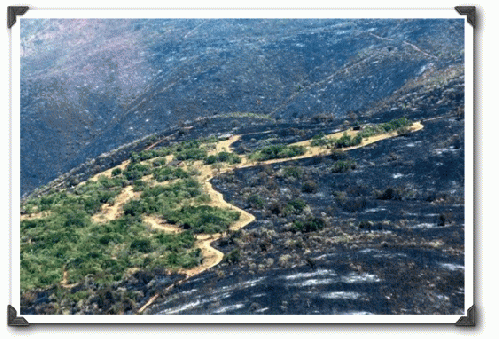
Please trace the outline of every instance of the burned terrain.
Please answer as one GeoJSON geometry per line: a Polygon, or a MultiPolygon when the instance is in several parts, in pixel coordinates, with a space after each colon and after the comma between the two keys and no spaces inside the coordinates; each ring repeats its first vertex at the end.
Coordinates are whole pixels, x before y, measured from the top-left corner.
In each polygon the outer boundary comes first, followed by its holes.
{"type": "MultiPolygon", "coordinates": [[[[106,71],[74,86],[89,87],[77,103],[64,102],[90,112],[79,117],[61,149],[46,148],[44,157],[33,151],[23,161],[21,215],[21,314],[341,314],[364,315],[427,314],[464,314],[464,73],[461,35],[448,36],[444,32],[460,32],[460,22],[443,20],[433,26],[424,21],[404,20],[393,26],[391,21],[264,21],[260,28],[239,20],[227,21],[224,29],[211,22],[186,21],[140,22],[130,33],[114,42],[133,41],[147,32],[169,30],[163,41],[143,40],[147,48],[133,68],[131,84],[122,83],[119,97],[102,83],[126,66],[109,62],[90,64],[106,71]],[[56,163],[50,172],[44,162],[31,167],[35,159],[60,159],[63,154],[68,161],[56,163]],[[231,45],[223,37],[231,32],[237,33],[231,45]],[[218,38],[207,39],[210,28],[221,34],[218,38]],[[275,31],[275,38],[267,40],[269,31],[275,31]],[[176,67],[165,71],[175,61],[176,67]]],[[[55,101],[44,118],[23,117],[22,150],[41,147],[64,126],[55,101]]],[[[39,74],[23,84],[24,95],[36,93],[23,104],[23,111],[36,112],[43,109],[45,95],[61,92],[59,84],[40,90],[40,83],[61,75],[35,73],[41,65],[29,50],[36,41],[26,38],[26,74],[39,74]]],[[[88,54],[75,62],[76,69],[90,60],[88,54]]],[[[87,26],[92,30],[102,24],[97,21],[87,26]]],[[[134,22],[123,21],[118,27],[127,27],[134,22]]],[[[36,30],[39,23],[33,22],[28,28],[36,30]]],[[[54,20],[55,30],[63,23],[54,20]]]]}

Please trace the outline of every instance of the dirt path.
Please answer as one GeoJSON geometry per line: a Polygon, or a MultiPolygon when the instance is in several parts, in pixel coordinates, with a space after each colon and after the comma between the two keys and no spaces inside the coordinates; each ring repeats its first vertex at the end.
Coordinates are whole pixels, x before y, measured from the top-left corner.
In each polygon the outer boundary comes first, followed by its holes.
{"type": "Polygon", "coordinates": [[[118,196],[116,196],[114,204],[103,204],[100,212],[97,213],[92,216],[92,220],[97,223],[103,223],[112,220],[116,220],[122,215],[123,211],[123,207],[130,199],[140,197],[140,192],[134,192],[132,186],[126,186],[118,196]]]}
{"type": "Polygon", "coordinates": [[[145,222],[150,225],[154,229],[158,229],[164,231],[168,233],[177,234],[182,232],[182,229],[175,225],[167,223],[161,218],[162,217],[157,216],[148,215],[143,217],[144,222],[145,222]]]}
{"type": "Polygon", "coordinates": [[[27,214],[22,214],[20,217],[20,221],[27,220],[42,219],[47,217],[52,213],[49,211],[44,211],[40,212],[35,212],[27,214]]]}
{"type": "MultiPolygon", "coordinates": [[[[307,140],[305,141],[297,142],[289,145],[292,146],[303,146],[307,148],[307,151],[303,155],[295,157],[274,159],[258,162],[250,161],[245,156],[240,167],[240,168],[258,165],[264,165],[289,161],[290,160],[294,160],[319,156],[329,155],[334,151],[338,151],[337,149],[329,149],[319,146],[311,146],[311,140],[307,140]]],[[[346,151],[361,148],[373,143],[396,136],[398,136],[396,132],[375,135],[363,140],[359,145],[341,149],[340,151],[346,151]]],[[[334,138],[338,139],[342,137],[345,132],[351,137],[355,137],[360,131],[349,130],[327,135],[325,136],[328,138],[334,138]]],[[[408,128],[411,133],[421,130],[424,126],[420,122],[416,122],[408,128]]]]}

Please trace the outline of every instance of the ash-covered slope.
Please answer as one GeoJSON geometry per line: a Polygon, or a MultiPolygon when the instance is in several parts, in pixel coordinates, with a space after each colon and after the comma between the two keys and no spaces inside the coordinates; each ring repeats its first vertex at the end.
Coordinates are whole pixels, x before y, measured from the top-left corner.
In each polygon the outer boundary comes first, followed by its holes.
{"type": "Polygon", "coordinates": [[[21,193],[25,194],[83,162],[89,157],[95,157],[122,144],[173,125],[201,117],[233,112],[248,112],[268,114],[279,119],[320,115],[348,116],[353,112],[361,116],[367,111],[397,101],[392,96],[410,81],[423,77],[427,71],[437,72],[463,63],[464,33],[463,20],[177,20],[21,20],[21,193]]]}

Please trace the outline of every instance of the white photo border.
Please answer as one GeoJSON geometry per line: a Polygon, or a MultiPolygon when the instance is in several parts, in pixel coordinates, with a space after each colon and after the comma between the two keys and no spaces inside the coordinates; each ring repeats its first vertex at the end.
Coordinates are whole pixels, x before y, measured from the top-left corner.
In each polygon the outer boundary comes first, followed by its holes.
{"type": "Polygon", "coordinates": [[[254,9],[208,8],[190,9],[184,8],[154,9],[95,9],[73,8],[59,9],[30,8],[25,14],[16,18],[16,23],[11,27],[12,83],[11,140],[10,150],[12,155],[11,178],[11,236],[10,243],[12,275],[10,279],[11,295],[10,303],[17,311],[19,317],[23,317],[30,323],[85,323],[90,324],[130,323],[213,324],[230,323],[241,324],[245,323],[266,324],[317,324],[321,323],[356,324],[394,323],[403,324],[454,324],[462,317],[467,315],[466,311],[474,305],[474,140],[474,110],[473,106],[474,82],[474,29],[467,21],[467,16],[459,14],[454,8],[438,9],[332,9],[328,8],[320,9],[294,9],[268,8],[254,9]],[[456,315],[268,315],[41,315],[20,315],[20,265],[13,264],[20,262],[20,172],[20,28],[22,20],[36,18],[70,19],[85,18],[103,18],[107,19],[128,18],[146,19],[151,18],[291,18],[295,19],[344,18],[398,19],[406,18],[419,19],[444,18],[463,19],[465,28],[465,217],[465,293],[464,314],[456,315]]]}

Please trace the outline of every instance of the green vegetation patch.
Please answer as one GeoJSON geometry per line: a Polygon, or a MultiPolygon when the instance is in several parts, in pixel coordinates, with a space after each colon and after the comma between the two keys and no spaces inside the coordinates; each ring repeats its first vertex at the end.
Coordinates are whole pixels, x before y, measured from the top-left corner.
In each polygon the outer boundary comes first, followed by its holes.
{"type": "Polygon", "coordinates": [[[293,222],[293,229],[305,233],[317,231],[323,229],[326,225],[325,221],[323,219],[319,218],[309,218],[303,221],[301,220],[297,220],[293,222]]]}
{"type": "Polygon", "coordinates": [[[259,161],[263,161],[273,159],[284,158],[288,158],[300,156],[305,154],[306,148],[302,146],[298,146],[294,145],[290,146],[284,145],[271,145],[273,146],[268,146],[255,152],[251,154],[249,158],[253,160],[259,161]]]}
{"type": "Polygon", "coordinates": [[[222,162],[224,163],[233,164],[237,164],[241,163],[241,158],[237,155],[233,153],[222,151],[224,152],[220,152],[215,155],[211,155],[207,157],[204,161],[204,163],[209,165],[222,162]]]}
{"type": "Polygon", "coordinates": [[[50,211],[56,213],[64,213],[69,210],[76,210],[83,211],[88,214],[93,214],[100,211],[102,204],[111,203],[114,197],[118,195],[125,184],[126,180],[121,177],[109,178],[105,176],[101,176],[97,181],[89,181],[82,185],[77,187],[73,192],[63,191],[53,192],[41,197],[29,200],[23,207],[26,211],[32,211],[36,208],[37,211],[50,211]]]}
{"type": "Polygon", "coordinates": [[[173,154],[174,154],[177,160],[203,160],[207,155],[207,151],[205,148],[201,147],[202,145],[201,141],[195,140],[190,141],[185,141],[172,146],[173,150],[173,154]]]}
{"type": "Polygon", "coordinates": [[[282,175],[287,178],[291,178],[300,179],[303,175],[303,171],[300,167],[294,166],[287,166],[283,168],[282,169],[282,175]]]}
{"type": "Polygon", "coordinates": [[[357,165],[355,161],[350,159],[345,159],[347,160],[340,160],[335,162],[331,167],[331,172],[336,173],[344,173],[356,168],[357,165]]]}
{"type": "Polygon", "coordinates": [[[240,212],[223,209],[222,208],[205,205],[195,206],[186,205],[177,210],[164,214],[164,219],[171,223],[179,224],[183,228],[191,229],[195,233],[204,233],[211,234],[226,231],[232,223],[238,220],[240,216],[240,212]]]}
{"type": "Polygon", "coordinates": [[[151,173],[151,167],[148,165],[146,165],[134,162],[131,162],[125,169],[123,173],[124,176],[127,180],[132,181],[138,180],[142,178],[142,177],[151,173]]]}
{"type": "Polygon", "coordinates": [[[360,132],[353,137],[345,132],[339,139],[333,138],[328,138],[322,133],[314,136],[311,141],[311,146],[321,146],[332,147],[338,149],[353,147],[361,144],[362,140],[372,136],[386,133],[390,133],[395,131],[399,134],[406,134],[408,131],[408,127],[412,125],[411,121],[404,117],[400,118],[394,119],[386,123],[364,126],[360,132]]]}
{"type": "Polygon", "coordinates": [[[301,214],[304,210],[307,205],[305,201],[303,199],[297,198],[296,199],[290,200],[285,207],[284,206],[283,213],[284,215],[295,214],[301,214]]]}
{"type": "Polygon", "coordinates": [[[153,176],[156,181],[160,182],[167,181],[175,179],[185,179],[190,177],[190,174],[181,168],[177,167],[169,166],[162,166],[164,167],[159,167],[154,169],[153,172],[153,176]]]}
{"type": "Polygon", "coordinates": [[[96,283],[109,284],[122,279],[128,268],[135,267],[146,269],[190,267],[201,259],[200,255],[192,250],[195,239],[190,231],[177,235],[166,235],[162,232],[149,230],[139,219],[127,215],[120,219],[101,225],[93,224],[89,216],[81,211],[55,215],[43,220],[26,220],[21,222],[21,291],[45,288],[61,282],[65,270],[68,274],[68,283],[81,282],[85,276],[91,276],[96,283]],[[174,264],[168,259],[172,252],[177,258],[174,264]]]}
{"type": "Polygon", "coordinates": [[[146,188],[142,193],[140,199],[132,200],[125,204],[123,208],[125,215],[135,216],[139,216],[143,214],[153,214],[158,213],[163,214],[171,211],[177,208],[181,204],[191,199],[202,195],[201,185],[196,180],[190,179],[182,180],[169,185],[162,185],[146,188]]]}

